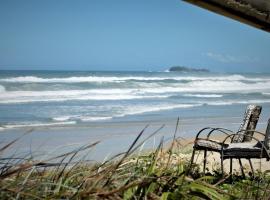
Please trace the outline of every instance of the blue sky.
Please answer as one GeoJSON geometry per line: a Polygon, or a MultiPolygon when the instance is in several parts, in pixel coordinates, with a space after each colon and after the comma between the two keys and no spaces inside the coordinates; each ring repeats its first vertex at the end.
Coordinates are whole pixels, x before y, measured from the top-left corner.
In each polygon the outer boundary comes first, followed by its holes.
{"type": "Polygon", "coordinates": [[[112,1],[106,0],[47,0],[43,1],[33,0],[0,0],[0,69],[11,69],[82,70],[128,70],[143,71],[147,70],[157,71],[164,70],[171,66],[181,65],[199,68],[207,68],[213,71],[228,72],[270,72],[270,34],[188,4],[179,0],[116,0],[112,1]]]}

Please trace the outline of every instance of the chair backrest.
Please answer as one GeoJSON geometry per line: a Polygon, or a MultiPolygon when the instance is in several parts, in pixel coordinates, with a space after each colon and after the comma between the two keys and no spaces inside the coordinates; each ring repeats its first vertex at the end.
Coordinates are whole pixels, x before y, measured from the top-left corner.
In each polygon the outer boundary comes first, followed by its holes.
{"type": "Polygon", "coordinates": [[[257,105],[248,105],[244,115],[243,121],[240,126],[239,130],[238,130],[241,134],[236,135],[232,138],[232,142],[235,143],[247,142],[252,140],[252,137],[254,133],[254,131],[249,131],[251,130],[255,130],[261,111],[262,107],[257,105]]]}
{"type": "Polygon", "coordinates": [[[268,122],[265,134],[264,144],[267,149],[269,149],[270,145],[269,143],[270,141],[270,119],[268,119],[268,122]]]}

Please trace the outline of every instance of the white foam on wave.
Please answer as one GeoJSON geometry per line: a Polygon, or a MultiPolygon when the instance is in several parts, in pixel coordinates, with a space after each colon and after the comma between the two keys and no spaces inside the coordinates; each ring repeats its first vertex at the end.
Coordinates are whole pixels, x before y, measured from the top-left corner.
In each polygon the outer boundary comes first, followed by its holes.
{"type": "Polygon", "coordinates": [[[198,81],[202,81],[206,80],[215,81],[237,81],[248,80],[252,80],[241,75],[226,75],[224,76],[186,76],[175,79],[177,80],[181,80],[198,81]]]}
{"type": "Polygon", "coordinates": [[[0,82],[13,82],[32,83],[71,83],[90,82],[122,82],[130,80],[137,80],[141,81],[146,80],[146,81],[151,80],[160,80],[167,79],[169,78],[155,77],[139,77],[135,76],[125,77],[116,77],[110,76],[112,77],[100,76],[94,76],[76,77],[56,78],[44,78],[32,76],[26,76],[22,77],[14,77],[10,78],[0,79],[0,82]]]}
{"type": "Polygon", "coordinates": [[[257,104],[270,103],[270,99],[255,99],[257,100],[251,99],[253,100],[230,100],[222,101],[208,102],[205,104],[210,105],[218,106],[222,105],[226,105],[241,104],[257,104]]]}
{"type": "Polygon", "coordinates": [[[161,81],[165,80],[188,81],[200,81],[204,80],[221,81],[257,81],[255,82],[262,81],[270,81],[270,79],[264,77],[258,78],[246,77],[242,75],[238,75],[236,74],[234,75],[227,75],[219,76],[215,75],[209,76],[154,76],[150,77],[142,76],[118,76],[120,77],[114,76],[87,76],[67,77],[45,78],[33,76],[23,76],[6,78],[0,79],[0,82],[27,83],[70,83],[91,82],[121,82],[134,80],[135,81],[161,81]]]}
{"type": "Polygon", "coordinates": [[[73,125],[76,124],[76,121],[68,121],[66,122],[60,122],[44,123],[36,123],[20,124],[11,124],[3,126],[2,128],[7,129],[25,128],[29,128],[42,127],[59,126],[69,125],[73,125]]]}
{"type": "Polygon", "coordinates": [[[119,111],[115,113],[111,113],[111,116],[96,116],[82,115],[62,116],[52,118],[57,121],[64,120],[62,121],[69,120],[79,120],[83,122],[99,121],[103,121],[110,120],[114,118],[119,118],[127,116],[142,114],[147,113],[156,112],[181,108],[190,108],[198,106],[200,106],[203,104],[176,104],[172,105],[140,105],[132,106],[134,105],[126,106],[121,106],[114,108],[119,111]]]}
{"type": "Polygon", "coordinates": [[[266,103],[270,103],[270,99],[258,99],[254,100],[255,99],[252,100],[240,101],[237,103],[246,104],[255,104],[266,103]]]}
{"type": "Polygon", "coordinates": [[[96,117],[86,116],[82,116],[78,118],[80,119],[80,120],[84,122],[96,121],[100,121],[109,120],[113,118],[114,117],[96,117]]]}
{"type": "Polygon", "coordinates": [[[61,101],[78,100],[129,100],[133,99],[166,98],[170,95],[149,95],[137,94],[137,90],[125,89],[101,89],[99,90],[74,90],[52,91],[14,91],[6,92],[0,96],[0,103],[4,104],[11,103],[20,103],[41,102],[61,101]]]}
{"type": "Polygon", "coordinates": [[[167,86],[163,87],[150,88],[146,88],[139,90],[142,92],[150,94],[153,93],[157,94],[160,93],[184,93],[182,92],[191,93],[221,93],[236,92],[240,93],[245,92],[256,92],[269,91],[270,89],[270,81],[268,82],[249,83],[245,83],[238,81],[217,81],[205,80],[203,81],[198,81],[186,83],[181,83],[171,84],[167,86]]]}
{"type": "Polygon", "coordinates": [[[203,80],[184,83],[173,83],[161,84],[157,86],[156,84],[141,84],[136,88],[126,88],[104,89],[75,90],[67,90],[45,91],[7,91],[3,92],[0,96],[0,103],[24,103],[33,102],[56,101],[81,100],[127,100],[136,99],[159,98],[167,98],[178,93],[182,94],[185,93],[189,93],[184,95],[192,97],[211,98],[217,98],[222,97],[222,93],[239,93],[260,92],[269,93],[270,89],[270,82],[264,82],[246,83],[239,81],[223,81],[203,80]],[[199,94],[201,93],[209,93],[207,94],[199,94]],[[218,94],[210,94],[212,93],[220,93],[218,94]],[[197,94],[191,94],[193,93],[199,93],[197,94]]]}
{"type": "Polygon", "coordinates": [[[54,117],[53,120],[56,121],[67,121],[72,117],[68,116],[60,116],[58,117],[54,117]]]}
{"type": "Polygon", "coordinates": [[[129,115],[134,115],[146,113],[152,112],[156,112],[160,111],[169,110],[180,108],[188,108],[200,106],[203,104],[176,104],[174,105],[156,105],[148,106],[150,105],[144,106],[130,106],[125,109],[122,114],[118,115],[115,116],[118,117],[123,117],[129,115]]]}
{"type": "Polygon", "coordinates": [[[238,102],[223,101],[225,102],[209,102],[205,104],[210,105],[219,106],[226,105],[232,105],[238,102]]]}
{"type": "Polygon", "coordinates": [[[0,79],[1,82],[12,82],[31,83],[70,83],[89,82],[111,82],[118,81],[117,77],[97,77],[93,76],[83,77],[76,77],[58,78],[44,78],[33,76],[21,76],[19,77],[14,77],[10,78],[0,79]]]}
{"type": "Polygon", "coordinates": [[[84,115],[86,116],[82,115],[84,116],[76,115],[73,115],[69,116],[64,116],[54,117],[53,120],[56,121],[61,121],[76,120],[76,121],[79,120],[83,122],[98,121],[102,121],[112,119],[112,117],[107,117],[101,116],[103,117],[96,116],[92,116],[84,115]]]}
{"type": "Polygon", "coordinates": [[[218,98],[223,97],[223,95],[217,94],[185,94],[182,96],[191,97],[206,98],[218,98]]]}

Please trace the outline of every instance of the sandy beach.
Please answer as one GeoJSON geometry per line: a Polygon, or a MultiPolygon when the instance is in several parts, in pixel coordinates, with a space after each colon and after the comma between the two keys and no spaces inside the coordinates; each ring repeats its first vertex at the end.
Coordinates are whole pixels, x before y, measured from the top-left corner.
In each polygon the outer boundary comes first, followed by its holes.
{"type": "MultiPolygon", "coordinates": [[[[95,123],[90,125],[77,127],[49,127],[35,128],[29,133],[25,135],[12,146],[6,153],[8,155],[15,153],[16,154],[25,155],[31,153],[35,159],[43,159],[79,148],[81,146],[99,141],[100,143],[90,151],[85,153],[88,155],[84,158],[88,160],[102,161],[122,152],[125,152],[140,132],[147,126],[147,128],[138,142],[139,143],[150,135],[164,125],[164,127],[153,136],[146,141],[140,148],[140,150],[147,151],[155,149],[163,138],[164,144],[168,144],[172,141],[173,135],[175,131],[177,118],[171,118],[153,121],[130,121],[99,123],[95,123]]],[[[204,127],[208,126],[213,127],[224,127],[229,128],[234,131],[238,130],[241,120],[241,113],[239,116],[231,117],[215,117],[195,118],[180,118],[178,129],[176,135],[184,146],[189,145],[190,150],[192,147],[192,143],[197,132],[204,127]]],[[[31,129],[24,129],[13,129],[0,132],[0,137],[4,144],[15,139],[31,129]]],[[[265,112],[263,112],[257,129],[263,131],[266,125],[266,119],[265,112]]],[[[221,140],[221,135],[216,135],[215,139],[221,140]]],[[[213,158],[209,158],[208,160],[218,160],[218,158],[214,156],[213,158]]],[[[181,152],[181,147],[179,147],[181,152]]]]}
{"type": "MultiPolygon", "coordinates": [[[[90,157],[96,160],[102,160],[107,156],[122,152],[128,149],[129,146],[140,132],[142,131],[145,126],[150,125],[143,134],[142,139],[147,137],[162,126],[165,125],[161,130],[146,142],[142,148],[145,149],[151,149],[155,148],[163,136],[165,142],[168,142],[172,139],[175,129],[177,117],[174,120],[166,121],[146,122],[126,122],[102,123],[81,127],[50,127],[36,128],[30,133],[24,136],[12,148],[21,153],[30,151],[35,152],[49,152],[55,149],[59,152],[69,149],[76,148],[87,143],[93,143],[91,142],[102,141],[96,148],[95,151],[90,154],[90,157]]],[[[186,119],[180,120],[177,137],[192,138],[200,128],[204,127],[204,124],[215,126],[226,126],[223,121],[223,119],[211,119],[186,119]],[[211,122],[212,123],[206,123],[206,121],[211,122]]],[[[3,131],[0,133],[1,141],[10,141],[18,137],[28,130],[32,130],[28,128],[29,129],[20,129],[3,131]]],[[[227,126],[230,124],[233,130],[237,129],[239,119],[233,119],[227,122],[227,126]]]]}

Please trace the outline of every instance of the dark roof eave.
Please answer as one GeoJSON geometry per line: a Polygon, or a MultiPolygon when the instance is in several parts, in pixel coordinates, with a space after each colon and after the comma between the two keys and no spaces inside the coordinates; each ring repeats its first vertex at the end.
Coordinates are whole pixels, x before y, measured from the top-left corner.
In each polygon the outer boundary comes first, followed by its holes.
{"type": "Polygon", "coordinates": [[[233,19],[249,25],[265,31],[270,32],[270,19],[269,12],[261,11],[249,5],[239,3],[239,1],[231,0],[182,0],[187,2],[209,10],[222,15],[233,19]]]}

